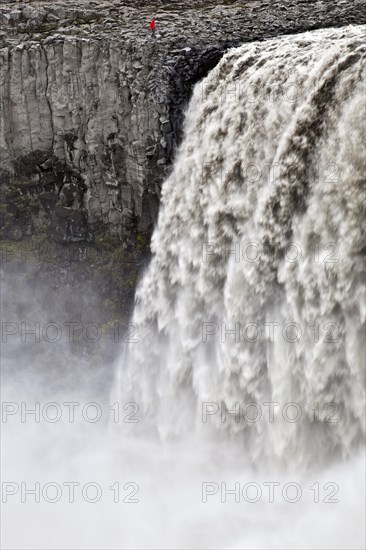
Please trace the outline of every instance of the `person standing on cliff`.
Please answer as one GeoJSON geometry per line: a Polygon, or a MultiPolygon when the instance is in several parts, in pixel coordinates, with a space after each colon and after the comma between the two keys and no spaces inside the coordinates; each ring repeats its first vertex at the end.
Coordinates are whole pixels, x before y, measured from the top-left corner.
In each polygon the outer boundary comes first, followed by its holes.
{"type": "Polygon", "coordinates": [[[150,23],[151,36],[154,37],[155,37],[156,28],[155,21],[153,18],[150,23]]]}

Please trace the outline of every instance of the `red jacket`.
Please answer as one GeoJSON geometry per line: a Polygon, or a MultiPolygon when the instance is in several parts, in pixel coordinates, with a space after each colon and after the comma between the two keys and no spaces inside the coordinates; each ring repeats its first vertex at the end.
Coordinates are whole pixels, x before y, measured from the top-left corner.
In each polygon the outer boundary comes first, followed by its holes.
{"type": "Polygon", "coordinates": [[[153,20],[155,19],[151,20],[150,24],[150,28],[151,30],[155,30],[156,28],[155,24],[155,20],[153,20]]]}

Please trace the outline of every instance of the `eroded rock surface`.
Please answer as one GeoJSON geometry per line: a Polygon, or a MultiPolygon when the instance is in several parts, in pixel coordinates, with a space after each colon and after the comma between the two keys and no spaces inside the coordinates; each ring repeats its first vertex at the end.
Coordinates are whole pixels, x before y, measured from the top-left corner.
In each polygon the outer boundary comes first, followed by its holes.
{"type": "Polygon", "coordinates": [[[366,23],[365,0],[339,0],[223,1],[219,2],[162,0],[148,3],[130,0],[101,2],[62,0],[58,2],[5,2],[0,5],[1,114],[0,119],[1,190],[3,206],[2,238],[18,240],[46,230],[59,242],[89,241],[102,231],[132,243],[137,234],[149,234],[157,214],[161,184],[169,169],[182,129],[183,111],[193,85],[213,67],[227,48],[244,42],[322,27],[366,23]],[[149,22],[152,17],[157,21],[156,38],[150,37],[149,22]]]}

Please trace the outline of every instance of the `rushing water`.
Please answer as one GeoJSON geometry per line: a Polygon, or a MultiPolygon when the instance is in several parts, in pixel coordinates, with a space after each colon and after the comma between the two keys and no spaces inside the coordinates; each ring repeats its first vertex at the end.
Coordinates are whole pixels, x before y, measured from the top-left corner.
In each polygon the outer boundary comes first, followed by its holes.
{"type": "Polygon", "coordinates": [[[362,440],[365,428],[364,389],[365,347],[365,177],[366,167],[365,100],[366,55],[364,26],[337,30],[324,30],[241,46],[230,51],[204,81],[196,86],[186,117],[185,136],[171,175],[163,185],[161,213],[152,243],[153,259],[139,288],[134,319],[139,328],[139,345],[130,345],[127,371],[123,364],[122,382],[144,406],[144,411],[164,436],[202,428],[202,407],[211,402],[209,416],[218,429],[227,429],[245,441],[246,453],[254,458],[265,455],[278,457],[281,462],[309,462],[338,454],[346,457],[362,440]],[[251,414],[256,419],[267,402],[278,403],[274,409],[275,422],[246,422],[232,414],[223,422],[215,403],[235,411],[235,407],[253,403],[251,414]],[[292,418],[302,415],[301,422],[280,421],[283,408],[293,401],[292,418]],[[326,411],[325,422],[313,415],[316,402],[326,411]]]}
{"type": "Polygon", "coordinates": [[[359,449],[365,430],[364,372],[365,284],[364,276],[365,214],[364,188],[366,167],[365,106],[366,28],[350,27],[337,30],[331,29],[249,44],[230,51],[204,81],[196,85],[186,116],[185,135],[171,174],[163,186],[161,211],[152,242],[153,259],[139,285],[130,344],[124,349],[110,403],[99,395],[91,376],[61,384],[53,379],[39,355],[34,369],[20,349],[18,363],[8,365],[2,397],[8,401],[98,402],[106,415],[96,424],[85,422],[78,412],[76,422],[17,423],[14,414],[4,426],[8,450],[3,463],[3,479],[26,484],[58,482],[63,492],[58,502],[20,502],[20,491],[9,497],[3,513],[7,526],[3,537],[7,548],[343,548],[364,548],[364,457],[359,449]],[[91,504],[77,487],[75,501],[70,504],[64,482],[99,483],[103,498],[91,504]],[[114,483],[138,485],[138,503],[115,503],[114,483]],[[114,408],[109,406],[117,399],[125,418],[137,403],[139,424],[113,423],[114,408]],[[302,494],[297,500],[283,492],[285,484],[297,482],[302,494]],[[257,501],[242,490],[247,482],[260,486],[261,496],[257,501]],[[231,493],[224,500],[221,483],[231,490],[239,483],[240,495],[231,493]],[[269,482],[279,488],[273,501],[269,498],[269,482]],[[203,483],[210,483],[204,497],[203,483]]]}

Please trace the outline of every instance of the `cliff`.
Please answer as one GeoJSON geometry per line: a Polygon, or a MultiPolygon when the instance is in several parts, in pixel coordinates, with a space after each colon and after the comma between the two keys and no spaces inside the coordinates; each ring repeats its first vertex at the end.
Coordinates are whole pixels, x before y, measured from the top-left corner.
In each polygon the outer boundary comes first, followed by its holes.
{"type": "Polygon", "coordinates": [[[193,85],[213,67],[227,48],[244,42],[317,28],[366,22],[363,0],[347,1],[284,0],[271,2],[262,1],[184,2],[171,0],[148,3],[124,0],[103,2],[62,0],[58,2],[5,2],[0,7],[1,112],[0,121],[1,188],[3,207],[2,238],[19,240],[45,230],[59,242],[91,241],[97,233],[104,232],[133,243],[137,233],[149,233],[157,214],[161,184],[169,169],[182,129],[183,112],[193,85]],[[156,38],[150,37],[149,22],[152,17],[157,21],[156,38]]]}
{"type": "MultiPolygon", "coordinates": [[[[0,132],[1,258],[9,292],[3,312],[9,322],[22,322],[25,317],[41,322],[43,318],[64,322],[97,323],[106,330],[117,322],[129,320],[137,279],[149,251],[149,240],[157,215],[162,182],[168,173],[181,137],[184,111],[194,85],[213,68],[227,48],[247,42],[324,27],[366,23],[365,0],[340,0],[210,1],[152,1],[147,5],[139,0],[90,1],[61,0],[53,2],[0,2],[0,132]],[[156,38],[150,36],[149,23],[152,17],[157,21],[156,38]]],[[[105,346],[111,353],[109,337],[105,346]]]]}

